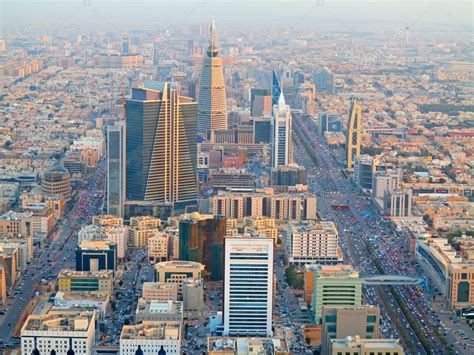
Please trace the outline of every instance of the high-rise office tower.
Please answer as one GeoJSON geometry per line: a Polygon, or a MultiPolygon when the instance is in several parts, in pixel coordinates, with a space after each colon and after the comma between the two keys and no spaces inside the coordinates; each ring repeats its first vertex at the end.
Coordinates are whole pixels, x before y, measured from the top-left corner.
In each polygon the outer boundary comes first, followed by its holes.
{"type": "Polygon", "coordinates": [[[360,155],[361,145],[361,138],[362,114],[362,110],[361,105],[356,102],[357,101],[352,101],[349,111],[349,118],[347,127],[346,146],[346,166],[347,170],[351,171],[353,170],[355,157],[360,155]]]}
{"type": "Polygon", "coordinates": [[[210,41],[208,49],[204,55],[201,75],[200,80],[200,87],[198,103],[198,133],[207,137],[212,136],[212,131],[217,130],[227,129],[227,115],[226,98],[225,83],[221,58],[218,56],[219,52],[216,28],[213,20],[210,27],[210,41]]]}
{"type": "Polygon", "coordinates": [[[121,44],[121,53],[122,55],[126,55],[131,54],[130,47],[130,37],[127,35],[122,35],[121,44]]]}
{"type": "Polygon", "coordinates": [[[286,105],[283,93],[281,93],[277,104],[273,106],[272,125],[271,148],[272,146],[272,166],[276,167],[284,165],[288,165],[292,163],[292,148],[291,146],[292,142],[291,138],[292,126],[291,112],[290,107],[286,105]]]}
{"type": "Polygon", "coordinates": [[[275,70],[273,70],[272,75],[272,87],[271,91],[272,101],[272,107],[278,104],[278,101],[282,91],[281,88],[279,81],[276,74],[275,70]]]}
{"type": "Polygon", "coordinates": [[[273,238],[262,236],[257,237],[237,236],[225,237],[224,306],[223,312],[224,326],[224,335],[246,336],[251,335],[272,336],[273,266],[273,238]]]}
{"type": "Polygon", "coordinates": [[[322,93],[329,93],[329,94],[334,92],[334,75],[329,69],[325,67],[314,74],[314,78],[317,92],[322,93]]]}
{"type": "Polygon", "coordinates": [[[196,205],[197,193],[197,180],[196,176],[197,160],[196,128],[197,104],[187,97],[180,96],[172,83],[162,83],[158,85],[147,84],[157,88],[132,88],[132,98],[126,101],[126,194],[127,200],[173,203],[176,210],[182,210],[196,205]]]}
{"type": "Polygon", "coordinates": [[[179,259],[183,260],[199,262],[205,265],[205,276],[214,281],[220,281],[223,277],[223,250],[224,238],[226,234],[226,219],[224,216],[204,215],[195,212],[180,219],[179,226],[179,259]]]}
{"type": "Polygon", "coordinates": [[[123,217],[123,211],[125,196],[125,122],[120,121],[109,127],[107,133],[107,214],[123,217]]]}

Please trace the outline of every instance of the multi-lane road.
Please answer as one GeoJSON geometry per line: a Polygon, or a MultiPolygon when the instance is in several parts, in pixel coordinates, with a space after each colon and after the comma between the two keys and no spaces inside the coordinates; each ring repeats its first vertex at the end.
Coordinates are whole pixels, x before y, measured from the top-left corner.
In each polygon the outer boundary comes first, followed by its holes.
{"type": "Polygon", "coordinates": [[[104,161],[101,161],[95,173],[90,175],[85,181],[85,189],[80,192],[75,202],[66,213],[67,217],[59,224],[55,232],[47,239],[46,244],[40,249],[35,250],[34,257],[26,270],[21,276],[14,289],[17,293],[13,293],[7,298],[8,302],[1,307],[5,314],[0,316],[0,339],[2,339],[4,344],[8,344],[12,342],[12,331],[21,312],[32,297],[35,297],[35,290],[42,280],[55,280],[60,270],[64,268],[75,268],[75,248],[77,244],[77,239],[73,236],[77,235],[71,225],[78,227],[77,224],[72,222],[85,217],[81,211],[84,210],[93,215],[101,212],[103,200],[99,195],[87,201],[82,196],[92,196],[103,186],[104,178],[104,161]]]}
{"type": "MultiPolygon", "coordinates": [[[[366,196],[360,194],[347,178],[342,173],[336,158],[330,148],[314,135],[315,127],[306,127],[304,122],[296,122],[301,137],[295,136],[295,155],[299,164],[305,166],[309,175],[308,184],[311,191],[318,195],[318,212],[321,218],[332,220],[337,224],[341,237],[341,245],[347,261],[353,264],[362,275],[376,274],[380,273],[413,275],[421,272],[404,251],[405,243],[397,237],[381,220],[373,210],[366,196]],[[333,210],[332,205],[348,205],[348,210],[333,210]]],[[[440,320],[439,316],[431,307],[429,300],[430,294],[418,287],[409,286],[383,287],[364,288],[366,302],[376,304],[381,307],[383,321],[382,328],[383,336],[391,335],[401,338],[405,346],[410,352],[423,354],[429,352],[436,354],[454,353],[446,344],[445,334],[452,329],[440,320]]],[[[464,349],[453,343],[458,353],[462,353],[464,349]]]]}

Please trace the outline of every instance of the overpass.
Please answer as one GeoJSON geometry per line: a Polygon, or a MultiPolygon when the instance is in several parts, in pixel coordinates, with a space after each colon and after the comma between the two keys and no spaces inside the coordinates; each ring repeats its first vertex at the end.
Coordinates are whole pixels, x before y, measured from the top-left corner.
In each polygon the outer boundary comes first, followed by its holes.
{"type": "Polygon", "coordinates": [[[425,282],[425,279],[413,276],[388,275],[375,275],[373,276],[363,277],[362,280],[363,285],[377,286],[378,285],[390,285],[394,286],[407,285],[417,286],[418,285],[424,286],[425,282]]]}
{"type": "Polygon", "coordinates": [[[393,135],[397,136],[401,138],[405,138],[409,130],[407,127],[379,127],[375,126],[377,127],[372,127],[364,129],[363,128],[363,133],[368,133],[375,137],[379,136],[380,135],[393,135]]]}

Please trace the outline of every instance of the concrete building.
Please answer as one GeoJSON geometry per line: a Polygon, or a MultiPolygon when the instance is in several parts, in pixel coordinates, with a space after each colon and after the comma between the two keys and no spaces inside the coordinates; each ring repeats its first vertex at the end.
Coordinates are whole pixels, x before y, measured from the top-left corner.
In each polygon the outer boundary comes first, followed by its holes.
{"type": "Polygon", "coordinates": [[[356,336],[355,338],[350,337],[343,339],[331,339],[331,349],[329,354],[334,355],[350,354],[369,355],[377,354],[392,355],[404,355],[404,350],[400,343],[399,339],[362,339],[356,336]]]}
{"type": "Polygon", "coordinates": [[[378,171],[373,174],[372,183],[372,195],[374,199],[382,201],[378,203],[383,205],[383,201],[386,191],[397,190],[401,188],[402,178],[402,174],[401,170],[390,170],[386,171],[378,171]]]}
{"type": "Polygon", "coordinates": [[[109,241],[82,241],[76,249],[76,271],[95,271],[108,270],[115,271],[117,268],[117,244],[109,241]]]}
{"type": "Polygon", "coordinates": [[[18,248],[2,248],[0,251],[0,264],[4,272],[6,288],[13,288],[17,281],[19,276],[18,261],[18,248]]]}
{"type": "Polygon", "coordinates": [[[323,306],[322,313],[321,355],[327,355],[331,354],[331,339],[341,339],[358,336],[365,339],[378,339],[380,335],[379,331],[380,311],[379,307],[370,305],[362,306],[339,306],[335,307],[331,306],[323,306]]]}
{"type": "Polygon", "coordinates": [[[323,306],[361,306],[362,298],[362,282],[357,271],[350,265],[339,265],[335,266],[331,265],[320,265],[314,267],[314,286],[312,298],[312,310],[315,323],[320,323],[321,319],[323,306]]]}
{"type": "Polygon", "coordinates": [[[183,284],[185,280],[189,278],[196,279],[202,279],[203,274],[204,270],[204,265],[200,263],[189,261],[169,261],[165,262],[162,262],[155,264],[156,278],[157,282],[173,283],[178,285],[178,297],[182,296],[183,288],[183,284]]]}
{"type": "Polygon", "coordinates": [[[342,262],[342,254],[339,249],[338,242],[338,233],[334,222],[323,221],[323,222],[306,221],[292,222],[287,231],[287,246],[289,261],[291,263],[302,265],[303,264],[337,264],[342,262]]]}
{"type": "Polygon", "coordinates": [[[204,306],[204,285],[202,279],[195,279],[189,278],[184,280],[183,285],[182,300],[183,298],[183,305],[185,313],[188,317],[198,315],[202,313],[204,306]]]}
{"type": "Polygon", "coordinates": [[[274,193],[273,189],[257,189],[252,192],[227,192],[216,195],[211,198],[211,207],[213,215],[222,215],[228,218],[236,219],[241,223],[245,217],[249,216],[254,217],[267,217],[272,218],[276,221],[286,221],[308,219],[317,219],[317,210],[316,197],[303,194],[292,194],[286,193],[278,194],[274,193]]]}
{"type": "Polygon", "coordinates": [[[147,243],[147,250],[149,261],[153,263],[158,262],[164,261],[168,260],[169,250],[169,235],[164,232],[159,232],[148,238],[147,243]]]}
{"type": "Polygon", "coordinates": [[[361,188],[367,190],[371,190],[372,188],[373,175],[377,168],[378,161],[371,156],[367,155],[361,155],[355,157],[354,162],[354,171],[353,178],[357,185],[361,188]]]}
{"type": "Polygon", "coordinates": [[[37,353],[42,354],[50,354],[54,352],[58,355],[63,355],[70,354],[71,350],[76,354],[92,355],[92,350],[95,339],[95,312],[74,313],[66,312],[52,312],[42,315],[30,315],[21,329],[21,355],[29,355],[37,353]]]}
{"type": "Polygon", "coordinates": [[[209,355],[257,355],[261,354],[270,355],[289,355],[290,353],[288,342],[285,338],[270,338],[226,337],[208,337],[208,343],[207,350],[209,355]]]}
{"type": "Polygon", "coordinates": [[[294,164],[290,165],[286,165],[276,167],[271,169],[270,180],[270,185],[275,188],[277,186],[287,186],[306,185],[306,179],[307,175],[304,167],[294,164]]]}
{"type": "Polygon", "coordinates": [[[109,304],[110,296],[111,296],[109,292],[105,291],[75,292],[68,292],[58,291],[54,297],[52,311],[69,311],[71,312],[79,310],[90,312],[93,308],[96,312],[96,318],[102,320],[105,318],[109,304]]]}
{"type": "Polygon", "coordinates": [[[473,259],[474,243],[472,237],[464,237],[459,240],[459,251],[454,250],[445,238],[428,238],[424,240],[420,239],[416,241],[416,250],[415,255],[419,263],[442,294],[446,296],[448,305],[451,309],[471,307],[474,303],[474,263],[473,259]]]}
{"type": "Polygon", "coordinates": [[[161,219],[155,217],[147,216],[130,217],[129,236],[128,246],[138,247],[147,246],[148,242],[148,239],[158,234],[160,230],[161,224],[161,219]]]}
{"type": "Polygon", "coordinates": [[[6,274],[5,269],[3,264],[0,263],[0,304],[2,304],[2,305],[6,302],[7,298],[7,293],[6,274]]]}
{"type": "Polygon", "coordinates": [[[387,216],[400,218],[407,217],[411,217],[412,215],[413,194],[411,189],[403,189],[397,190],[385,191],[384,198],[384,208],[383,206],[384,215],[387,216]]]}
{"type": "Polygon", "coordinates": [[[244,233],[248,233],[253,236],[265,235],[266,236],[273,239],[275,244],[277,243],[278,234],[278,230],[275,226],[275,221],[273,218],[263,217],[244,217],[244,233]]]}
{"type": "Polygon", "coordinates": [[[92,217],[92,224],[98,226],[123,225],[124,224],[123,219],[124,218],[114,215],[97,215],[92,217]]]}
{"type": "Polygon", "coordinates": [[[113,289],[113,285],[114,279],[113,272],[109,270],[95,271],[78,271],[66,269],[62,269],[58,274],[57,281],[58,291],[67,292],[82,292],[105,291],[112,295],[113,289]]]}
{"type": "Polygon", "coordinates": [[[135,322],[140,323],[144,321],[176,321],[183,322],[183,302],[179,301],[175,301],[167,300],[168,301],[149,300],[142,298],[138,299],[137,307],[135,313],[135,322]]]}
{"type": "Polygon", "coordinates": [[[48,196],[54,196],[58,195],[62,196],[67,201],[71,195],[70,175],[66,168],[58,164],[57,164],[49,170],[44,173],[42,177],[41,184],[42,193],[48,196]]]}
{"type": "Polygon", "coordinates": [[[122,329],[120,340],[120,355],[135,355],[137,350],[145,355],[155,355],[164,350],[166,355],[177,354],[181,354],[181,342],[182,326],[180,321],[144,321],[143,323],[135,325],[125,325],[122,329]]]}
{"type": "Polygon", "coordinates": [[[154,282],[144,282],[142,288],[142,298],[146,300],[154,300],[163,302],[164,301],[178,301],[178,285],[174,283],[154,282]]]}
{"type": "Polygon", "coordinates": [[[266,336],[272,336],[273,288],[273,239],[267,237],[234,236],[225,238],[225,262],[223,314],[224,318],[224,335],[245,336],[253,335],[266,336]]]}

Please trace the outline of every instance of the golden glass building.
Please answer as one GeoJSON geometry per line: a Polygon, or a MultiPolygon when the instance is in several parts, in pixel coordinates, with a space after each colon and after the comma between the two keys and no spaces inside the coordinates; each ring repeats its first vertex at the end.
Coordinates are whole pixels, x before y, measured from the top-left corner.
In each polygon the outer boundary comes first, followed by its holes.
{"type": "Polygon", "coordinates": [[[361,116],[362,114],[362,110],[361,105],[354,101],[353,101],[349,110],[349,119],[347,128],[346,147],[346,160],[347,164],[346,166],[347,170],[351,171],[353,170],[355,157],[360,155],[361,143],[361,136],[362,120],[361,116]]]}
{"type": "Polygon", "coordinates": [[[148,83],[148,87],[132,89],[132,97],[126,103],[126,198],[130,201],[148,201],[173,203],[176,210],[183,210],[196,205],[197,197],[197,179],[196,175],[197,155],[196,132],[197,110],[197,104],[190,98],[178,95],[177,89],[170,83],[148,83]]]}
{"type": "Polygon", "coordinates": [[[198,102],[198,133],[208,138],[211,137],[214,130],[223,130],[227,129],[227,113],[226,100],[225,83],[221,58],[218,56],[219,52],[216,28],[213,20],[210,27],[210,42],[206,54],[204,54],[202,69],[200,80],[200,86],[198,102]]]}

